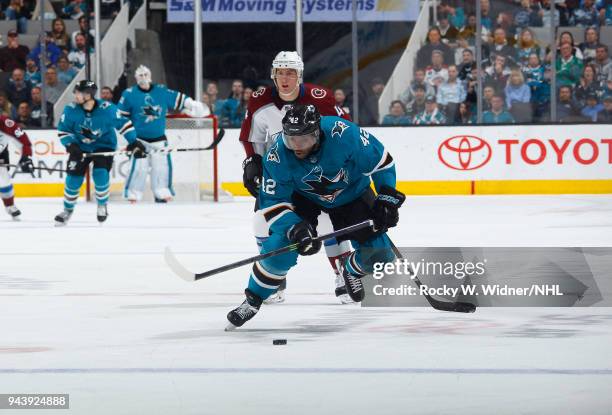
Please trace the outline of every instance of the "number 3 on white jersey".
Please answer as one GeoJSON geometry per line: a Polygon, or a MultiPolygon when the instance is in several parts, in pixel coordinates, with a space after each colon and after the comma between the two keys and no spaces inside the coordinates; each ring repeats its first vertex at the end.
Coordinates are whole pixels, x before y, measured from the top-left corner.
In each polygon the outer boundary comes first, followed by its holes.
{"type": "Polygon", "coordinates": [[[275,180],[271,179],[267,179],[263,187],[264,192],[268,194],[273,195],[275,194],[275,190],[276,184],[275,180]]]}

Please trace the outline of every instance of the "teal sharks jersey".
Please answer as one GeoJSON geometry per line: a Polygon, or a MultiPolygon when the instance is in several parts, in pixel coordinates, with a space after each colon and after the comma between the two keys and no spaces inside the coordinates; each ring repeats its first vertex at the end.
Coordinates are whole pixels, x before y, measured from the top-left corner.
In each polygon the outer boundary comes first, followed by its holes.
{"type": "Polygon", "coordinates": [[[360,197],[369,186],[372,180],[377,190],[386,185],[395,188],[396,180],[394,160],[378,139],[357,125],[343,118],[332,116],[322,116],[321,121],[321,132],[319,148],[304,159],[298,159],[292,151],[286,148],[280,134],[263,157],[264,174],[259,197],[260,205],[266,217],[271,228],[281,231],[302,220],[291,209],[292,193],[298,192],[325,209],[331,209],[347,204],[360,197]]]}
{"type": "Polygon", "coordinates": [[[145,140],[145,141],[162,137],[165,133],[166,121],[166,117],[168,110],[177,111],[181,111],[187,98],[184,94],[178,92],[167,88],[165,85],[157,84],[152,84],[150,89],[146,91],[136,86],[130,87],[124,91],[118,105],[123,115],[131,119],[137,132],[138,138],[145,140]]]}
{"type": "Polygon", "coordinates": [[[64,147],[76,142],[84,152],[94,152],[104,149],[116,149],[117,145],[116,130],[124,136],[130,144],[137,139],[136,133],[131,121],[122,116],[115,105],[105,101],[97,100],[92,111],[86,111],[82,106],[75,103],[68,104],[65,108],[58,125],[58,135],[64,147]]]}

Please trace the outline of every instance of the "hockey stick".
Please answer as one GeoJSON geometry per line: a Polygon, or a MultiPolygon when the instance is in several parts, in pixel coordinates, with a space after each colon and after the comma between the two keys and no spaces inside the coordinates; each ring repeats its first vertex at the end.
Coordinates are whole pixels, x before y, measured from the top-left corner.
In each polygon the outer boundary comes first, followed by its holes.
{"type": "MultiPolygon", "coordinates": [[[[32,169],[38,170],[42,170],[56,172],[60,172],[67,173],[67,170],[62,169],[58,169],[45,167],[34,167],[33,165],[32,169]]],[[[9,164],[0,164],[0,167],[8,167],[17,168],[21,167],[19,165],[9,164]]]]}
{"type": "MultiPolygon", "coordinates": [[[[223,138],[225,134],[225,130],[221,127],[217,136],[210,145],[205,147],[185,148],[170,148],[152,149],[146,152],[146,154],[157,153],[187,152],[196,151],[205,151],[214,149],[220,142],[223,138]]],[[[84,156],[88,157],[91,156],[104,156],[127,155],[131,155],[133,151],[123,150],[117,150],[119,151],[104,152],[84,153],[84,156]]]]}
{"type": "MultiPolygon", "coordinates": [[[[246,265],[274,256],[297,250],[299,245],[297,242],[270,252],[245,259],[204,272],[200,273],[194,273],[186,269],[177,259],[169,247],[165,248],[164,258],[167,264],[174,273],[184,280],[190,282],[196,281],[220,273],[246,265]]],[[[373,226],[373,220],[369,220],[353,225],[344,228],[318,237],[314,239],[318,241],[323,241],[347,234],[364,228],[373,226]]]]}
{"type": "MultiPolygon", "coordinates": [[[[423,294],[431,306],[435,309],[443,311],[456,312],[471,313],[475,312],[476,308],[475,304],[459,301],[455,302],[441,301],[434,298],[428,294],[423,294]]],[[[391,244],[392,249],[394,253],[399,260],[404,258],[399,250],[391,240],[389,240],[391,244]]],[[[419,288],[422,286],[422,283],[417,276],[412,273],[411,278],[419,288]]]]}

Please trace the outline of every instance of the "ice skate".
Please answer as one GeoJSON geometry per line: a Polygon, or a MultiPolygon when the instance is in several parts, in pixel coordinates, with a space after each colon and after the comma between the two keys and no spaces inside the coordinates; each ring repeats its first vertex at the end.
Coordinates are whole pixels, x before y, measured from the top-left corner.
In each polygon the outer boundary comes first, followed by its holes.
{"type": "Polygon", "coordinates": [[[340,274],[336,274],[335,279],[335,296],[339,299],[342,304],[349,304],[354,302],[350,297],[347,292],[346,285],[344,279],[340,274]]]}
{"type": "Polygon", "coordinates": [[[229,323],[225,330],[226,331],[230,331],[241,326],[248,321],[253,318],[258,311],[262,303],[262,299],[247,289],[245,291],[246,297],[245,301],[238,307],[228,313],[227,318],[229,323]]]}
{"type": "Polygon", "coordinates": [[[108,214],[106,205],[98,205],[97,210],[97,219],[99,223],[104,223],[102,222],[106,221],[108,214]]]}
{"type": "Polygon", "coordinates": [[[71,217],[71,216],[73,212],[72,210],[65,210],[55,216],[55,226],[65,226],[71,217]]]}
{"type": "Polygon", "coordinates": [[[352,301],[357,302],[361,302],[365,296],[365,292],[361,280],[357,277],[350,274],[344,265],[343,261],[338,260],[336,263],[337,267],[341,274],[345,284],[345,289],[348,295],[352,301]]]}
{"type": "Polygon", "coordinates": [[[264,304],[270,305],[271,304],[279,304],[284,302],[285,300],[285,290],[283,289],[279,289],[279,290],[265,300],[264,299],[264,304]]]}
{"type": "Polygon", "coordinates": [[[12,206],[8,206],[5,208],[7,213],[11,216],[14,221],[19,221],[20,219],[21,212],[20,211],[15,205],[10,205],[12,206]]]}

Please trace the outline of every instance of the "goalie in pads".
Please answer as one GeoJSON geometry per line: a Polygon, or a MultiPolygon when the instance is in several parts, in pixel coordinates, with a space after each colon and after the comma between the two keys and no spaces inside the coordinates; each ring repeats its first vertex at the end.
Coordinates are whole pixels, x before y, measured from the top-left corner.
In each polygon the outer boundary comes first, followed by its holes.
{"type": "MultiPolygon", "coordinates": [[[[210,112],[205,105],[179,92],[169,89],[164,85],[153,83],[150,69],[142,65],[135,70],[136,85],[125,90],[119,102],[119,109],[122,115],[128,118],[132,121],[138,137],[148,149],[157,149],[167,147],[168,143],[165,134],[167,111],[180,111],[192,117],[206,117],[210,112]]],[[[172,161],[170,153],[151,153],[145,158],[131,157],[130,171],[127,178],[123,196],[133,204],[142,199],[148,173],[151,172],[151,188],[156,202],[165,203],[171,200],[175,194],[172,185],[172,161]]]]}

